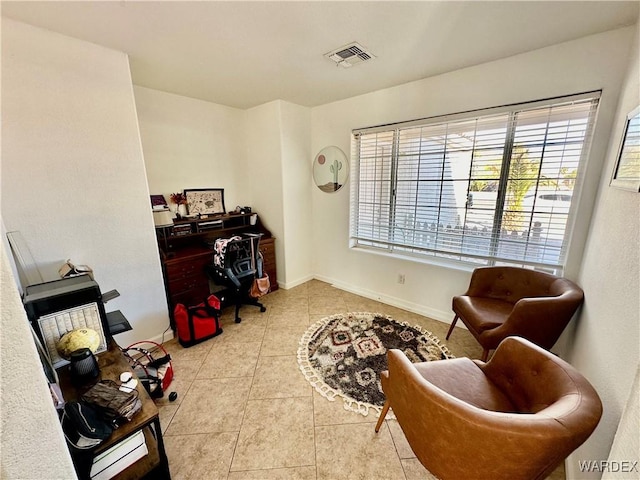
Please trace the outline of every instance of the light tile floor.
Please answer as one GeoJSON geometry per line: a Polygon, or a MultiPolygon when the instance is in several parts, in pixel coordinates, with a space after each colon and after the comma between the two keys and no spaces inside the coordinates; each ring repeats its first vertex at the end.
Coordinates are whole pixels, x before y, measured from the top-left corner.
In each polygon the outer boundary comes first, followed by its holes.
{"type": "MultiPolygon", "coordinates": [[[[268,311],[262,313],[255,307],[243,307],[241,311],[242,323],[234,324],[232,307],[226,310],[221,319],[224,334],[190,348],[182,348],[175,339],[164,344],[172,357],[175,376],[169,390],[178,392],[178,399],[171,404],[166,396],[158,401],[167,454],[173,479],[226,479],[230,480],[265,479],[335,480],[340,479],[433,479],[416,458],[396,421],[388,419],[377,435],[374,431],[377,414],[372,412],[365,416],[345,410],[340,399],[332,402],[318,394],[305,379],[298,368],[296,353],[300,338],[309,326],[327,315],[352,311],[378,312],[390,315],[397,320],[419,325],[438,336],[455,356],[479,357],[482,350],[465,329],[456,328],[449,341],[444,342],[449,325],[334,288],[326,283],[314,280],[289,290],[279,290],[262,298],[268,311]]],[[[551,476],[555,480],[564,479],[564,470],[562,466],[551,476]]]]}

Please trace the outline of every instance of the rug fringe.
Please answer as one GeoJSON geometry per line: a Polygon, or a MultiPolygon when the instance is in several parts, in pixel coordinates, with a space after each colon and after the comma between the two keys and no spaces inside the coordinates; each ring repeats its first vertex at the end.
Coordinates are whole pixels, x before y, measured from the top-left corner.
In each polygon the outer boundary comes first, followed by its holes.
{"type": "MultiPolygon", "coordinates": [[[[353,399],[342,392],[333,388],[326,384],[311,364],[308,357],[308,345],[313,335],[317,332],[319,328],[334,320],[344,316],[370,315],[376,317],[382,317],[392,321],[400,325],[413,328],[425,335],[449,358],[455,358],[444,344],[440,342],[439,338],[429,331],[424,329],[418,325],[411,325],[407,322],[402,322],[394,319],[390,316],[382,313],[360,312],[350,312],[346,313],[336,314],[321,319],[310,326],[305,332],[299,342],[299,347],[297,353],[297,357],[299,368],[304,376],[319,394],[330,401],[335,401],[336,397],[341,397],[343,401],[343,405],[345,409],[367,417],[371,409],[379,415],[382,411],[382,407],[353,399]]],[[[386,417],[392,419],[396,419],[391,410],[386,417]]]]}

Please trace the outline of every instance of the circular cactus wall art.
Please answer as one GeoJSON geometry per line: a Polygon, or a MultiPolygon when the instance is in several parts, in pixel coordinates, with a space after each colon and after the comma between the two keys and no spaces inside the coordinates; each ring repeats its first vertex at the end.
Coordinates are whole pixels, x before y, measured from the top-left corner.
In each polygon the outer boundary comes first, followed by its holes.
{"type": "Polygon", "coordinates": [[[349,169],[347,157],[341,149],[335,146],[329,146],[324,148],[316,155],[313,166],[313,175],[314,181],[318,188],[324,192],[331,193],[338,191],[346,182],[348,177],[349,169]]]}

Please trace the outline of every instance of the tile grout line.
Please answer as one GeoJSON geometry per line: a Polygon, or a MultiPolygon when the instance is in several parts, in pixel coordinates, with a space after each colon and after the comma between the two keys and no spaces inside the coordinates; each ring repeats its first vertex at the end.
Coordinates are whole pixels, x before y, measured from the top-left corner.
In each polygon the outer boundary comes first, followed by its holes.
{"type": "MultiPolygon", "coordinates": [[[[262,349],[262,345],[266,331],[266,326],[262,336],[262,338],[260,341],[260,349],[258,350],[258,354],[251,378],[251,383],[244,404],[244,408],[242,418],[237,434],[227,473],[227,478],[232,474],[231,470],[237,449],[244,421],[246,417],[248,404],[255,377],[257,367],[260,355],[260,350],[262,349]]],[[[270,310],[267,310],[267,326],[270,314],[270,310]]]]}
{"type": "MultiPolygon", "coordinates": [[[[312,417],[312,428],[314,451],[315,480],[319,480],[319,476],[317,454],[318,447],[317,442],[316,426],[315,405],[314,389],[315,388],[311,387],[311,395],[312,417]]],[[[309,325],[311,324],[310,301],[310,295],[307,290],[307,316],[309,319],[309,325]]]]}

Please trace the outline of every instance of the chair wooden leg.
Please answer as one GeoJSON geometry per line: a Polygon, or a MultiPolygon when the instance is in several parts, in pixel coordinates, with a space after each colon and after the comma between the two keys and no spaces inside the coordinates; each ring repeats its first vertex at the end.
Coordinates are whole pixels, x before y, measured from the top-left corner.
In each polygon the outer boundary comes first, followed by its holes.
{"type": "Polygon", "coordinates": [[[375,428],[375,432],[378,433],[381,426],[385,418],[390,407],[390,401],[386,400],[378,420],[375,428]]]}
{"type": "Polygon", "coordinates": [[[456,314],[453,320],[446,336],[446,340],[448,340],[454,328],[459,317],[456,314]]]}
{"type": "Polygon", "coordinates": [[[481,361],[486,362],[488,357],[489,351],[488,349],[484,349],[483,352],[481,359],[481,361]]]}

